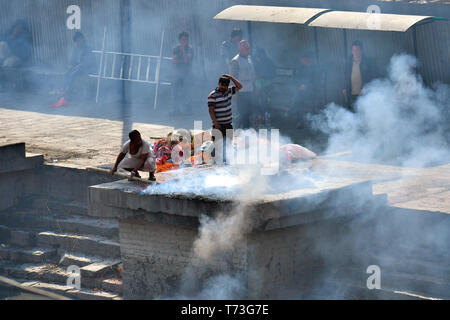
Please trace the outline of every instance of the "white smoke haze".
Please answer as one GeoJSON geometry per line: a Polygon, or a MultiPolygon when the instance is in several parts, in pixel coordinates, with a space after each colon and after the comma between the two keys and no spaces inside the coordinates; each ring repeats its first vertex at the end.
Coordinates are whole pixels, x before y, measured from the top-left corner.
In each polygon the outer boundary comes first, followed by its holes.
{"type": "MultiPolygon", "coordinates": [[[[169,181],[159,185],[148,187],[142,194],[193,195],[198,195],[216,198],[232,198],[238,204],[229,212],[222,212],[212,217],[203,215],[199,218],[198,238],[193,242],[191,261],[184,273],[176,294],[169,299],[241,299],[246,297],[246,278],[241,271],[245,268],[245,250],[245,234],[250,231],[251,225],[248,216],[250,211],[248,205],[252,201],[270,190],[276,192],[271,185],[271,176],[261,175],[262,164],[235,165],[229,166],[219,166],[211,170],[200,171],[194,176],[187,178],[180,175],[179,180],[169,181]]],[[[279,141],[272,141],[277,149],[283,144],[291,142],[289,138],[280,137],[279,141]]],[[[283,185],[287,184],[286,177],[281,175],[278,180],[283,185]]],[[[243,152],[254,152],[247,143],[243,152]]]]}
{"type": "Polygon", "coordinates": [[[328,105],[320,115],[310,117],[313,126],[330,135],[327,153],[334,153],[348,149],[352,150],[352,155],[348,160],[367,162],[386,162],[408,167],[424,167],[450,159],[448,123],[448,110],[450,103],[449,95],[450,89],[447,85],[441,84],[437,85],[435,90],[425,87],[421,78],[414,72],[418,62],[414,57],[404,54],[392,56],[390,64],[388,78],[376,80],[370,83],[364,88],[365,94],[360,97],[356,103],[356,113],[352,113],[333,103],[328,105]]]}
{"type": "MultiPolygon", "coordinates": [[[[352,153],[347,160],[376,163],[388,163],[402,166],[425,167],[450,159],[448,132],[448,111],[450,92],[448,85],[438,84],[432,89],[425,87],[421,78],[414,72],[418,62],[412,56],[401,54],[392,57],[387,78],[375,80],[364,88],[365,94],[357,101],[355,114],[333,103],[328,105],[321,115],[311,118],[314,125],[329,135],[329,145],[326,153],[332,154],[351,149],[352,153]]],[[[294,181],[306,181],[305,188],[314,187],[314,184],[328,178],[318,176],[316,172],[307,172],[300,176],[287,171],[281,171],[274,179],[270,176],[262,176],[258,166],[242,166],[236,171],[235,165],[230,167],[219,167],[212,171],[183,181],[165,183],[145,192],[151,193],[160,192],[172,194],[183,193],[203,195],[230,196],[240,203],[232,212],[223,213],[213,217],[201,216],[198,236],[193,245],[191,262],[183,276],[177,293],[173,299],[239,299],[245,297],[246,277],[235,268],[240,245],[245,241],[245,234],[249,229],[247,204],[259,196],[264,196],[268,190],[273,190],[275,185],[285,185],[291,190],[299,187],[294,181]]],[[[357,254],[359,244],[368,242],[367,235],[358,233],[344,236],[335,245],[335,250],[353,250],[357,254]]],[[[327,242],[317,238],[317,234],[303,235],[313,240],[316,246],[317,255],[327,259],[327,242]]],[[[379,225],[374,226],[376,236],[384,235],[386,226],[378,220],[379,225]]],[[[332,274],[332,270],[322,270],[318,278],[325,279],[332,274]]],[[[327,288],[318,282],[315,291],[326,294],[327,288]]],[[[365,203],[365,194],[351,200],[357,199],[365,203]]],[[[373,215],[366,212],[366,219],[371,220],[373,215]]],[[[282,138],[280,145],[291,142],[282,138]]],[[[355,222],[355,226],[366,222],[363,220],[355,222]]],[[[349,199],[340,199],[344,203],[348,203],[349,199]]],[[[247,275],[255,270],[246,270],[247,275]]],[[[381,208],[371,208],[374,212],[381,208]]],[[[391,231],[386,231],[388,237],[391,231]]],[[[440,243],[439,237],[435,242],[440,243]]]]}
{"type": "Polygon", "coordinates": [[[246,211],[243,205],[238,205],[232,212],[219,214],[217,217],[212,218],[204,215],[200,217],[200,222],[198,238],[194,241],[192,251],[191,262],[184,272],[178,291],[173,299],[240,299],[245,298],[246,279],[243,273],[239,272],[237,264],[242,268],[245,263],[241,260],[245,258],[244,251],[240,251],[248,225],[246,222],[246,211]]]}
{"type": "Polygon", "coordinates": [[[237,243],[244,239],[244,235],[245,229],[248,224],[245,220],[245,212],[247,211],[245,205],[240,205],[232,212],[226,214],[222,214],[214,218],[203,216],[200,219],[199,237],[195,241],[193,247],[193,252],[196,258],[205,261],[216,258],[217,255],[228,252],[233,251],[237,243]]]}

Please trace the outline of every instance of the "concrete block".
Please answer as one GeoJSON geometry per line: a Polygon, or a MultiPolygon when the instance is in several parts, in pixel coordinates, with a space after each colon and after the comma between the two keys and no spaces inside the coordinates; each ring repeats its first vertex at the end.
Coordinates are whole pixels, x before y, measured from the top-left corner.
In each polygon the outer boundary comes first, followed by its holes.
{"type": "Polygon", "coordinates": [[[9,227],[2,225],[0,225],[0,244],[3,243],[9,242],[11,234],[11,231],[9,227]]]}
{"type": "Polygon", "coordinates": [[[91,278],[97,278],[104,277],[109,274],[113,273],[117,267],[121,262],[120,260],[114,260],[112,261],[106,261],[96,262],[85,266],[80,269],[82,278],[88,277],[91,278]]]}
{"type": "Polygon", "coordinates": [[[122,279],[114,278],[110,278],[102,281],[100,286],[106,291],[113,293],[115,293],[121,295],[123,294],[123,283],[122,279]]]}
{"type": "Polygon", "coordinates": [[[13,245],[21,246],[26,247],[31,247],[35,245],[36,243],[36,236],[34,232],[25,231],[17,230],[11,230],[11,234],[10,243],[13,245]]]}
{"type": "Polygon", "coordinates": [[[10,261],[18,263],[35,263],[44,262],[56,256],[56,250],[53,249],[43,248],[42,249],[38,248],[27,250],[22,249],[18,248],[10,248],[9,259],[10,261]]]}
{"type": "Polygon", "coordinates": [[[0,262],[9,260],[9,254],[10,250],[6,246],[4,247],[0,245],[0,262]]]}
{"type": "Polygon", "coordinates": [[[17,203],[17,199],[23,194],[24,186],[24,182],[28,178],[29,172],[25,171],[23,172],[12,172],[0,173],[0,211],[8,209],[16,205],[17,203]]]}
{"type": "Polygon", "coordinates": [[[0,174],[10,172],[14,172],[28,170],[33,169],[39,166],[43,165],[43,156],[39,155],[28,157],[26,157],[25,150],[25,143],[19,143],[17,144],[8,145],[4,146],[0,146],[0,174]]]}
{"type": "Polygon", "coordinates": [[[64,270],[54,265],[46,264],[26,264],[18,266],[8,267],[5,268],[7,272],[8,276],[15,278],[34,280],[53,283],[66,284],[67,280],[70,275],[64,270]]]}
{"type": "Polygon", "coordinates": [[[0,146],[0,157],[1,161],[12,160],[16,160],[20,159],[25,158],[25,144],[26,143],[23,142],[19,143],[0,146]]]}
{"type": "Polygon", "coordinates": [[[116,294],[113,294],[108,292],[97,290],[98,291],[85,289],[79,290],[73,289],[67,291],[66,294],[76,299],[85,300],[112,300],[120,297],[116,294]]]}
{"type": "Polygon", "coordinates": [[[92,236],[81,236],[70,234],[60,234],[53,232],[42,232],[37,235],[38,244],[44,246],[56,246],[64,250],[82,252],[89,255],[97,255],[109,258],[116,258],[120,257],[120,246],[118,242],[107,240],[105,238],[92,236]]]}
{"type": "Polygon", "coordinates": [[[72,288],[65,285],[55,284],[51,283],[39,282],[32,282],[30,286],[34,288],[41,289],[47,291],[48,291],[62,295],[65,295],[66,292],[70,290],[72,290],[72,288]]]}
{"type": "Polygon", "coordinates": [[[84,255],[73,253],[64,253],[58,264],[58,265],[62,266],[67,267],[71,265],[75,265],[81,268],[82,267],[89,265],[95,262],[99,261],[100,257],[89,257],[84,255]]]}
{"type": "Polygon", "coordinates": [[[110,239],[118,239],[118,225],[117,221],[112,221],[109,219],[93,219],[81,217],[72,217],[74,218],[60,219],[57,220],[58,226],[61,228],[62,232],[78,234],[79,235],[94,235],[106,237],[110,239]]]}

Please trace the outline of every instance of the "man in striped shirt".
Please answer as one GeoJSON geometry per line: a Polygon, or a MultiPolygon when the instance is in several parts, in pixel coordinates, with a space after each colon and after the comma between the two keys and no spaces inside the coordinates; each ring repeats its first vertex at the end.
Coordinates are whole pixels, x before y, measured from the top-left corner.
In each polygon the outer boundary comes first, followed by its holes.
{"type": "MultiPolygon", "coordinates": [[[[226,133],[227,129],[233,129],[232,122],[232,113],[231,104],[232,96],[242,89],[242,84],[237,79],[227,74],[225,74],[220,77],[217,88],[209,94],[208,101],[209,113],[213,123],[213,128],[221,132],[223,139],[223,155],[225,155],[226,149],[226,133]],[[236,85],[229,89],[230,80],[236,85]]],[[[224,161],[225,163],[225,156],[224,161]]]]}

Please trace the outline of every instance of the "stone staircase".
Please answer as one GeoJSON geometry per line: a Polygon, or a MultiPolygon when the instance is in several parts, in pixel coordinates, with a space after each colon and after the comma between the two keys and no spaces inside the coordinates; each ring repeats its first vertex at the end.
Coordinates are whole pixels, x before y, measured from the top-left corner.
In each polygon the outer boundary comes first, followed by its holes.
{"type": "MultiPolygon", "coordinates": [[[[331,294],[327,291],[328,296],[334,296],[338,299],[372,299],[395,300],[450,300],[450,255],[438,256],[418,247],[402,246],[390,252],[385,250],[376,249],[370,252],[361,252],[356,261],[350,261],[344,265],[338,266],[324,277],[322,287],[328,290],[336,290],[331,294]],[[366,282],[370,275],[366,271],[369,265],[377,265],[380,269],[380,283],[381,289],[368,290],[366,282]],[[392,252],[396,252],[395,256],[392,252]]],[[[324,292],[318,292],[318,299],[324,292]]]]}
{"type": "Polygon", "coordinates": [[[51,291],[75,299],[87,299],[120,300],[122,295],[121,262],[117,221],[110,219],[93,219],[87,215],[87,208],[85,204],[57,199],[51,199],[40,196],[26,196],[21,198],[17,207],[0,212],[0,274],[20,282],[24,285],[51,291]],[[69,266],[76,266],[80,268],[81,280],[81,290],[67,286],[67,280],[71,274],[67,271],[69,266]]]}

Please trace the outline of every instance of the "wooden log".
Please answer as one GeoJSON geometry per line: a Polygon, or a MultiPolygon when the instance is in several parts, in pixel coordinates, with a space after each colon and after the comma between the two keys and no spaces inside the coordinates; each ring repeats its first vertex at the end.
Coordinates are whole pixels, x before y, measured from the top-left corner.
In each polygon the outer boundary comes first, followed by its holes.
{"type": "MultiPolygon", "coordinates": [[[[116,176],[120,177],[125,178],[131,181],[135,181],[142,182],[148,184],[156,184],[159,183],[155,181],[151,181],[147,179],[144,179],[136,177],[131,177],[131,173],[130,175],[128,174],[120,173],[116,171],[114,174],[116,176]]],[[[99,168],[93,167],[86,167],[86,170],[91,171],[102,173],[110,175],[110,170],[106,169],[99,168]]]]}

